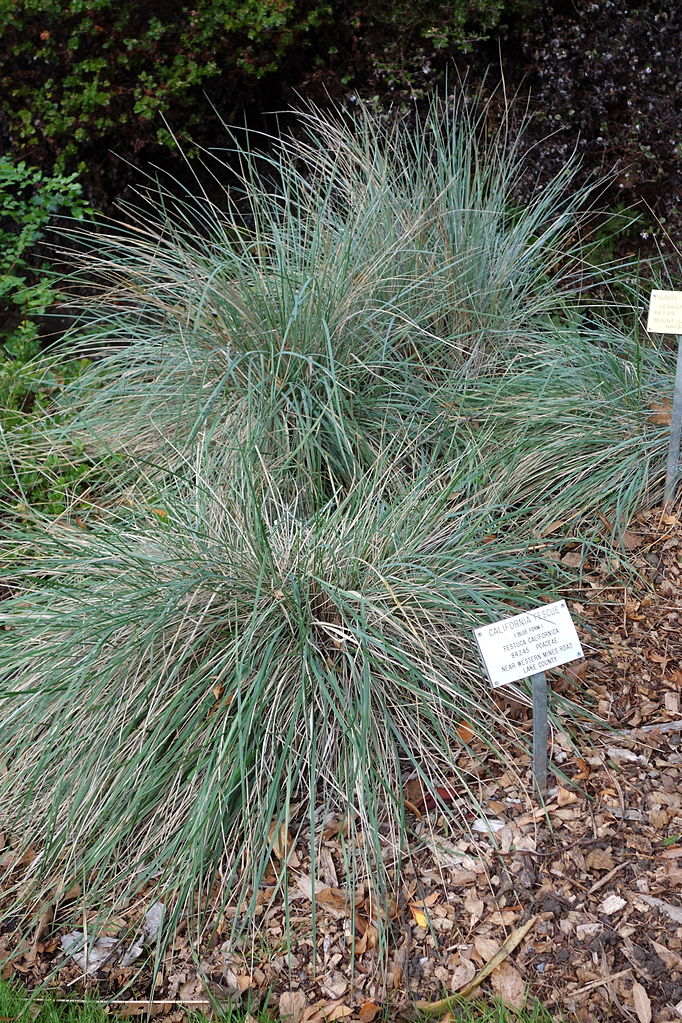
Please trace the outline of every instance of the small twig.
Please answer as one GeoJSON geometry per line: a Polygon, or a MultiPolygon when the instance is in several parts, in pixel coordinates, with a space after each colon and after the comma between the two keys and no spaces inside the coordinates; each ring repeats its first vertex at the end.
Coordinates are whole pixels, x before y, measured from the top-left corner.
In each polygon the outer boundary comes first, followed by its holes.
{"type": "Polygon", "coordinates": [[[627,861],[625,861],[620,863],[611,870],[599,880],[593,884],[593,885],[588,891],[588,895],[590,895],[597,891],[611,880],[614,875],[625,866],[627,861]]]}
{"type": "MultiPolygon", "coordinates": [[[[170,1005],[207,1005],[211,1004],[209,999],[185,1000],[168,998],[166,999],[146,999],[142,1000],[128,999],[117,999],[105,1000],[104,1004],[109,1005],[149,1006],[170,1005]]],[[[45,999],[36,998],[35,1001],[39,1003],[43,1001],[72,1004],[73,1002],[86,1003],[90,999],[82,998],[54,998],[49,997],[45,999]]]]}
{"type": "Polygon", "coordinates": [[[629,732],[619,733],[622,734],[631,734],[634,732],[640,732],[649,733],[658,731],[661,732],[669,732],[682,731],[682,720],[677,720],[675,721],[637,727],[629,732]]]}
{"type": "Polygon", "coordinates": [[[632,972],[632,967],[619,972],[591,982],[575,991],[548,1000],[544,1003],[548,1006],[556,1004],[560,1001],[564,1001],[568,996],[572,999],[597,987],[607,984],[632,972]]]}

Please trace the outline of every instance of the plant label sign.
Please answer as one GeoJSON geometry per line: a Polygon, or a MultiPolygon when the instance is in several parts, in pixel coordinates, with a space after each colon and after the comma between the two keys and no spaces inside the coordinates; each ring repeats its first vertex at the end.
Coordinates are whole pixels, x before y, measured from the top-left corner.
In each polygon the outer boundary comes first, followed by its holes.
{"type": "Polygon", "coordinates": [[[682,335],[682,291],[675,291],[651,290],[647,327],[647,331],[668,334],[682,335]]]}
{"type": "Polygon", "coordinates": [[[567,606],[563,599],[554,603],[483,626],[473,631],[493,689],[534,675],[583,657],[583,651],[567,606]]]}

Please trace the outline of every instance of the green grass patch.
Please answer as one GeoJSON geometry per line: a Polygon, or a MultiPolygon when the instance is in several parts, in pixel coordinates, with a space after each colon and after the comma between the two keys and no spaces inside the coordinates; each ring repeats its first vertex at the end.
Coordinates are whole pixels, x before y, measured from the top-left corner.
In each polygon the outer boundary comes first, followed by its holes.
{"type": "Polygon", "coordinates": [[[86,359],[69,357],[45,359],[41,356],[37,340],[26,340],[12,354],[0,345],[0,514],[5,522],[26,516],[33,510],[51,516],[59,516],[87,497],[94,466],[83,445],[78,441],[55,445],[45,442],[45,423],[48,419],[52,429],[57,430],[60,419],[57,409],[58,394],[85,373],[88,364],[86,359]]]}
{"type": "Polygon", "coordinates": [[[30,995],[17,985],[0,981],[0,1017],[5,1021],[13,1023],[104,1023],[112,1018],[94,1001],[64,1000],[58,1001],[48,994],[44,996],[37,992],[30,995]]]}
{"type": "MultiPolygon", "coordinates": [[[[110,1013],[94,1000],[66,999],[57,1000],[47,992],[38,991],[29,994],[16,985],[0,981],[0,1017],[8,1023],[97,1023],[126,1018],[125,1014],[110,1013]]],[[[453,1018],[460,1023],[554,1023],[568,1018],[563,1014],[551,1013],[535,1000],[522,1010],[514,1010],[495,1000],[488,1000],[462,1001],[453,1010],[453,1018]]],[[[254,1020],[258,1023],[285,1023],[274,1010],[241,1009],[235,1006],[217,1007],[210,1017],[220,1023],[244,1023],[248,1020],[254,1020]]],[[[388,1007],[377,1019],[377,1023],[392,1023],[406,1017],[394,1015],[392,1008],[388,1007]]],[[[197,1012],[187,1012],[188,1023],[205,1023],[207,1017],[197,1012]]],[[[429,1017],[416,1015],[414,1023],[426,1022],[429,1017]]]]}

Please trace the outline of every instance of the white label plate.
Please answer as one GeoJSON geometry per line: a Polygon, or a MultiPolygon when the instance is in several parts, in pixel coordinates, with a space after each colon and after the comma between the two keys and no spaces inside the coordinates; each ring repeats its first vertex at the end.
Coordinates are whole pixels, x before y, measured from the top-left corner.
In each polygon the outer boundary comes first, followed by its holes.
{"type": "Polygon", "coordinates": [[[583,657],[583,651],[567,606],[563,599],[554,603],[480,627],[473,631],[492,686],[496,688],[583,657]]]}
{"type": "Polygon", "coordinates": [[[682,291],[672,291],[652,290],[651,293],[647,326],[647,331],[682,335],[682,291]]]}

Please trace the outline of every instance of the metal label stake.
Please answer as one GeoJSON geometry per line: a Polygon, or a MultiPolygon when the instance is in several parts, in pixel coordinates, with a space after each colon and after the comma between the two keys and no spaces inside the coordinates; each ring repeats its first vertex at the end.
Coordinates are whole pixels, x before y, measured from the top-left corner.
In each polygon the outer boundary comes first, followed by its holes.
{"type": "Polygon", "coordinates": [[[646,331],[676,335],[678,344],[676,372],[669,442],[666,469],[664,496],[664,506],[669,506],[674,498],[679,465],[680,443],[682,432],[682,291],[665,291],[655,289],[651,291],[646,331]]]}
{"type": "Polygon", "coordinates": [[[531,675],[532,692],[533,734],[532,765],[533,775],[540,795],[544,796],[547,790],[548,772],[548,694],[547,679],[544,671],[531,675]]]}
{"type": "Polygon", "coordinates": [[[673,502],[679,465],[680,445],[682,434],[682,335],[677,335],[677,341],[678,345],[675,384],[672,410],[671,427],[667,459],[664,498],[664,505],[668,506],[673,502]]]}

